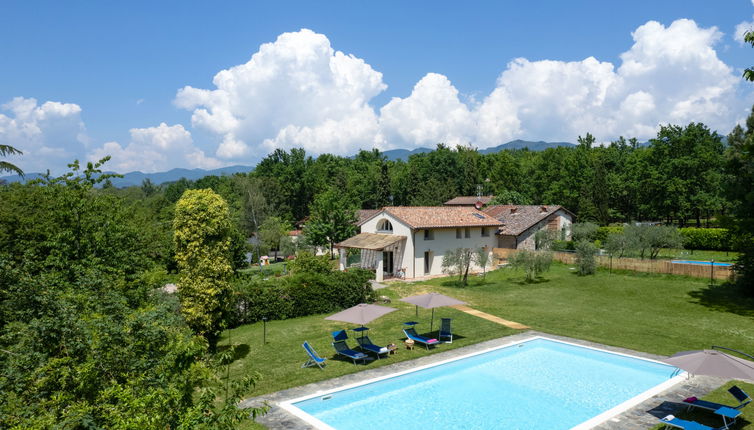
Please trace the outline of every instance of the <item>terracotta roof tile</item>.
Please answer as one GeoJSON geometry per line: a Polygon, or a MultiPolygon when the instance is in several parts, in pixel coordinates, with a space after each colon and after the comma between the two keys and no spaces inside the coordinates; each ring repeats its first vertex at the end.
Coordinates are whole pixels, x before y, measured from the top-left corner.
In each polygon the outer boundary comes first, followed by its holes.
{"type": "Polygon", "coordinates": [[[502,222],[503,226],[500,229],[500,234],[517,236],[561,209],[565,210],[562,206],[556,205],[493,205],[483,209],[483,212],[502,222]]]}
{"type": "Polygon", "coordinates": [[[380,211],[380,209],[360,209],[362,210],[357,210],[356,215],[357,220],[356,225],[360,225],[368,219],[380,211]]]}
{"type": "Polygon", "coordinates": [[[416,207],[412,206],[410,207],[387,207],[383,208],[384,211],[394,216],[414,229],[423,228],[441,228],[481,226],[492,226],[497,227],[503,224],[493,217],[472,207],[466,206],[446,206],[416,207]]]}

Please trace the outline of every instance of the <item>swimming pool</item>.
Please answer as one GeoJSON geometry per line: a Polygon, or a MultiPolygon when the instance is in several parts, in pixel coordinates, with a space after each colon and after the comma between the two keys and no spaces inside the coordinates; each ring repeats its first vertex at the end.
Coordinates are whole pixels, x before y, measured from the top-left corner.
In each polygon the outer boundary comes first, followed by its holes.
{"type": "Polygon", "coordinates": [[[706,261],[684,260],[672,260],[671,263],[684,264],[704,265],[725,266],[732,266],[732,264],[730,263],[725,263],[706,261]]]}
{"type": "Polygon", "coordinates": [[[392,429],[523,429],[530,430],[587,429],[650,396],[666,389],[680,380],[676,368],[657,362],[538,337],[526,341],[368,382],[360,385],[317,394],[283,403],[283,407],[319,428],[345,430],[384,427],[392,429]]]}

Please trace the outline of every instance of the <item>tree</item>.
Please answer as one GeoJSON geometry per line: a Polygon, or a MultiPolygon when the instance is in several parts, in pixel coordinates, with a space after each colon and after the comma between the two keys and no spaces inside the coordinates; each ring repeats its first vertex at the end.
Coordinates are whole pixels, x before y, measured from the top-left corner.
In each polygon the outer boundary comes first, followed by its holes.
{"type": "MultiPolygon", "coordinates": [[[[750,81],[754,81],[754,68],[750,67],[744,70],[743,75],[744,79],[750,81]]],[[[750,45],[754,46],[754,31],[748,31],[744,33],[744,41],[750,45]]]]}
{"type": "Polygon", "coordinates": [[[489,205],[532,205],[532,200],[526,196],[521,193],[517,191],[506,189],[501,189],[496,192],[494,198],[490,201],[489,205]]]}
{"type": "Polygon", "coordinates": [[[474,257],[474,262],[483,269],[483,278],[486,279],[486,269],[490,262],[490,253],[488,247],[480,247],[475,250],[474,257]]]}
{"type": "Polygon", "coordinates": [[[545,229],[541,229],[534,234],[535,243],[535,250],[547,250],[551,249],[554,241],[558,239],[560,232],[553,230],[545,229]]]}
{"type": "Polygon", "coordinates": [[[589,222],[582,223],[574,223],[572,226],[572,231],[571,235],[574,242],[587,241],[594,241],[599,228],[599,226],[593,223],[589,222]]]}
{"type": "Polygon", "coordinates": [[[628,225],[624,227],[623,235],[625,235],[626,248],[636,250],[642,260],[646,256],[651,259],[655,259],[662,248],[682,248],[683,243],[683,239],[677,227],[667,226],[635,225],[628,225]]]}
{"type": "MultiPolygon", "coordinates": [[[[735,249],[741,253],[736,261],[737,283],[754,296],[754,195],[751,191],[751,185],[754,181],[754,107],[746,122],[746,131],[737,125],[728,137],[729,146],[726,155],[726,195],[732,205],[732,217],[726,221],[732,237],[735,249]]],[[[748,32],[746,38],[751,44],[754,39],[754,33],[748,32]]],[[[750,73],[746,76],[750,81],[753,76],[750,68],[746,70],[750,73]]]]}
{"type": "Polygon", "coordinates": [[[280,218],[273,216],[266,218],[259,228],[258,237],[263,247],[267,248],[275,252],[275,259],[277,259],[277,253],[281,248],[281,242],[283,239],[288,237],[288,233],[290,230],[290,226],[284,223],[280,218]]]}
{"type": "Polygon", "coordinates": [[[576,243],[575,247],[576,255],[576,261],[579,275],[584,276],[594,274],[596,270],[596,262],[595,255],[597,248],[593,243],[585,240],[576,243]]]}
{"type": "Polygon", "coordinates": [[[141,189],[145,196],[148,197],[152,196],[158,189],[149,178],[144,178],[142,182],[141,189]]]}
{"type": "Polygon", "coordinates": [[[458,274],[459,280],[463,286],[466,286],[468,282],[468,274],[470,266],[474,258],[474,251],[468,248],[458,248],[451,250],[447,250],[444,255],[442,261],[442,271],[453,275],[458,274]]]}
{"type": "Polygon", "coordinates": [[[176,204],[174,225],[175,256],[180,272],[180,278],[178,284],[181,303],[181,311],[189,325],[194,331],[207,339],[211,351],[215,350],[220,332],[223,328],[227,302],[230,291],[229,278],[232,274],[231,253],[231,233],[232,229],[227,204],[220,196],[208,189],[187,190],[176,204]]]}
{"type": "MultiPolygon", "coordinates": [[[[6,171],[9,172],[14,173],[22,177],[24,176],[24,172],[19,168],[13,164],[5,161],[0,161],[0,172],[6,171]]],[[[22,155],[23,153],[12,146],[0,144],[0,156],[4,157],[10,155],[22,155]]]]}
{"type": "Polygon", "coordinates": [[[510,263],[513,268],[524,270],[525,274],[525,278],[527,282],[533,282],[543,273],[549,270],[552,260],[552,253],[548,251],[531,251],[526,250],[522,251],[519,251],[510,258],[510,263]]]}
{"type": "Polygon", "coordinates": [[[320,246],[329,245],[331,258],[333,254],[334,244],[346,239],[355,233],[356,207],[336,189],[331,188],[326,191],[317,195],[311,206],[311,214],[309,220],[305,225],[304,232],[310,242],[315,245],[320,246]]]}

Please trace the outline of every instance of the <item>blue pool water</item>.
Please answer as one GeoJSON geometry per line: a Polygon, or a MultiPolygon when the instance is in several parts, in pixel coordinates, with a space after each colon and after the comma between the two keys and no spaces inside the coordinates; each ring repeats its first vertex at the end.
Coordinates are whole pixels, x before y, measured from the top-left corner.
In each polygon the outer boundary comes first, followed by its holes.
{"type": "Polygon", "coordinates": [[[672,260],[672,263],[685,264],[705,265],[724,266],[730,266],[733,264],[729,263],[724,263],[705,261],[683,260],[672,260]]]}
{"type": "Polygon", "coordinates": [[[592,418],[672,378],[677,369],[671,366],[544,339],[534,340],[330,394],[292,404],[337,430],[386,428],[393,429],[494,429],[549,430],[568,429],[592,418]]]}

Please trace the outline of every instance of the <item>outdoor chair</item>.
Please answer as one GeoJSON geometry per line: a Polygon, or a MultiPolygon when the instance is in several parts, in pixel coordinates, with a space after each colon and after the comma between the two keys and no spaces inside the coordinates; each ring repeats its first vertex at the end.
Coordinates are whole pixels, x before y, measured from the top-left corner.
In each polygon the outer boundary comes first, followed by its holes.
{"type": "Polygon", "coordinates": [[[659,420],[665,425],[665,428],[673,428],[685,430],[715,430],[714,428],[698,423],[694,421],[690,421],[677,418],[672,415],[669,415],[659,420]]]}
{"type": "Polygon", "coordinates": [[[407,338],[411,339],[415,342],[423,344],[428,350],[430,345],[434,346],[440,343],[437,339],[433,339],[418,335],[413,327],[409,327],[402,329],[407,338]]]}
{"type": "Polygon", "coordinates": [[[309,358],[306,363],[301,366],[303,368],[310,367],[315,365],[322,369],[325,364],[326,358],[321,358],[306,340],[302,346],[306,351],[309,358]]]}
{"type": "Polygon", "coordinates": [[[388,355],[389,353],[388,348],[376,345],[372,342],[368,336],[364,336],[360,337],[356,337],[357,343],[358,341],[359,346],[362,350],[374,353],[377,357],[379,359],[382,354],[388,355]]]}
{"type": "Polygon", "coordinates": [[[443,338],[450,339],[446,342],[451,344],[453,340],[453,336],[451,328],[451,324],[452,318],[441,318],[441,325],[438,336],[438,340],[442,341],[443,338]]]}
{"type": "Polygon", "coordinates": [[[727,391],[740,403],[734,406],[712,402],[698,399],[695,397],[691,397],[684,400],[684,402],[688,404],[688,408],[695,407],[711,411],[716,411],[722,407],[726,407],[739,410],[749,404],[752,400],[750,396],[737,386],[733,386],[727,391]]]}
{"type": "Polygon", "coordinates": [[[346,340],[335,340],[332,344],[336,351],[336,355],[341,355],[351,359],[355,365],[358,360],[366,361],[367,355],[349,348],[345,341],[346,340]]]}

